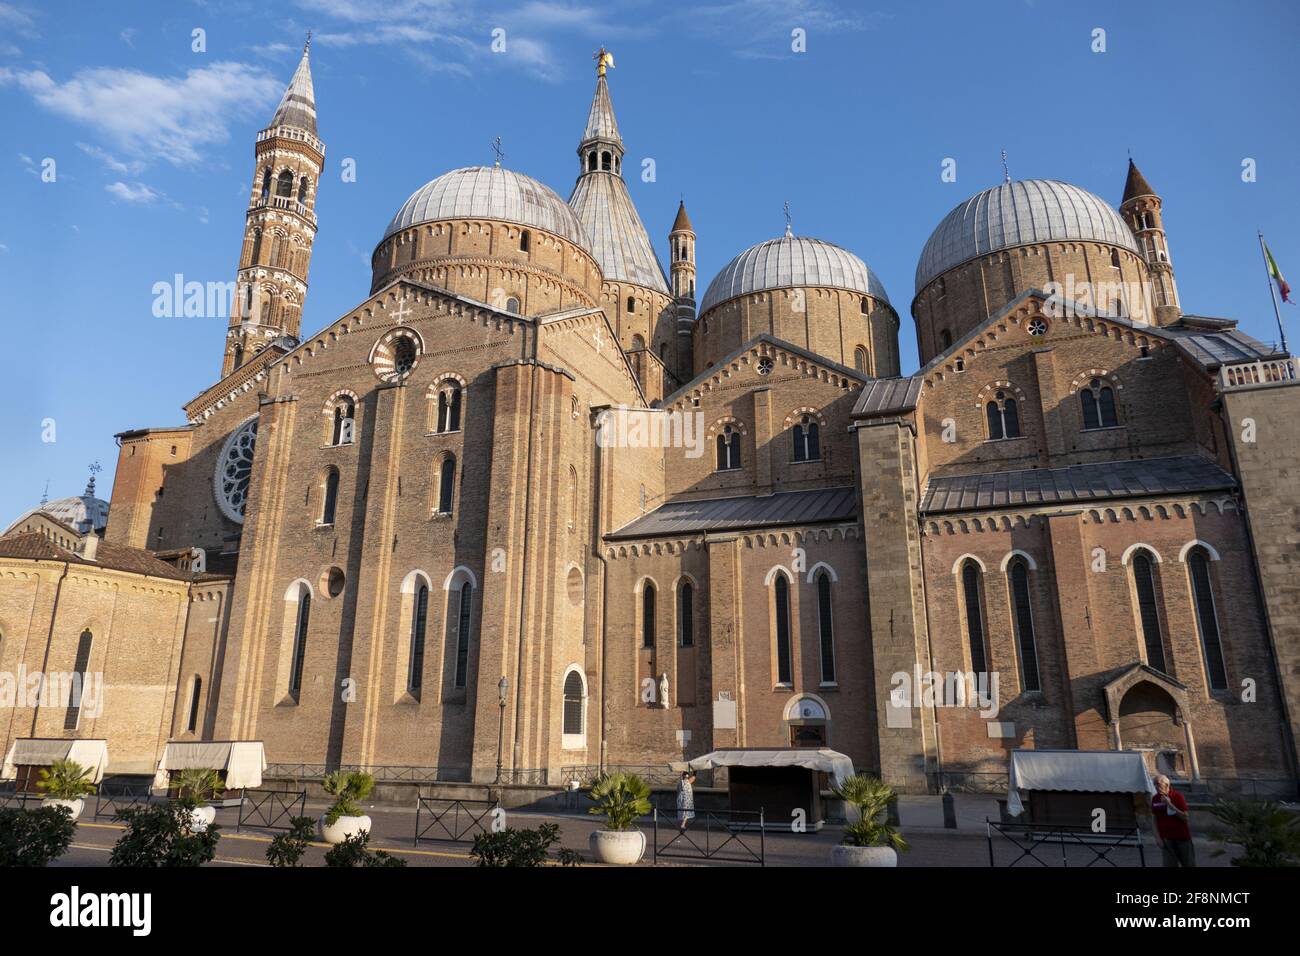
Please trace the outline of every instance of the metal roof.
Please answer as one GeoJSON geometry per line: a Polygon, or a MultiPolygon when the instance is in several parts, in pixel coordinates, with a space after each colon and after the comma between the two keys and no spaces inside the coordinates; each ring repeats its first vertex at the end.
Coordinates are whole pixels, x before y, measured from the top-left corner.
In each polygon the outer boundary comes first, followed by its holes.
{"type": "Polygon", "coordinates": [[[1184,352],[1208,370],[1212,370],[1223,364],[1268,360],[1285,357],[1286,353],[1268,344],[1262,343],[1238,329],[1232,328],[1215,331],[1211,330],[1173,326],[1160,329],[1166,336],[1174,339],[1184,352]]]}
{"type": "Polygon", "coordinates": [[[1074,465],[1050,469],[1037,469],[929,478],[922,495],[921,513],[937,514],[1014,506],[1065,503],[1231,489],[1236,487],[1235,479],[1211,460],[1194,456],[1164,458],[1074,465]]]}
{"type": "Polygon", "coordinates": [[[1061,240],[1089,240],[1111,244],[1139,253],[1132,231],[1115,210],[1097,196],[1072,184],[1051,180],[1024,180],[1001,184],[983,191],[957,206],[939,223],[924,247],[915,274],[915,288],[918,293],[935,278],[958,265],[987,254],[1022,245],[1061,240]]]}
{"type": "Polygon", "coordinates": [[[621,138],[614,114],[605,76],[601,75],[598,79],[583,138],[584,142],[591,140],[606,140],[621,143],[621,138]]]}
{"type": "Polygon", "coordinates": [[[599,264],[604,280],[633,283],[669,295],[667,280],[621,175],[610,171],[592,171],[580,176],[569,202],[590,240],[590,251],[599,264]]]}
{"type": "Polygon", "coordinates": [[[316,136],[317,130],[313,83],[310,69],[308,49],[304,49],[301,59],[276,111],[269,128],[288,126],[304,130],[316,136]]]}
{"type": "Polygon", "coordinates": [[[857,515],[857,493],[853,486],[778,493],[765,496],[751,496],[669,502],[605,537],[610,540],[696,533],[707,531],[727,531],[779,525],[794,525],[855,520],[857,515]]]}
{"type": "Polygon", "coordinates": [[[448,219],[493,219],[535,227],[569,240],[590,251],[588,238],[573,210],[549,187],[530,177],[498,166],[488,167],[477,166],[456,169],[442,175],[421,187],[408,198],[386,228],[383,239],[416,224],[448,219]]]}
{"type": "Polygon", "coordinates": [[[860,257],[834,244],[810,237],[787,235],[751,246],[728,263],[711,282],[701,302],[700,314],[737,296],[766,290],[797,287],[819,287],[838,288],[865,293],[888,305],[889,300],[882,283],[860,257]]]}
{"type": "Polygon", "coordinates": [[[852,413],[854,417],[895,414],[915,409],[924,379],[920,375],[871,380],[864,386],[863,391],[856,403],[852,413]]]}

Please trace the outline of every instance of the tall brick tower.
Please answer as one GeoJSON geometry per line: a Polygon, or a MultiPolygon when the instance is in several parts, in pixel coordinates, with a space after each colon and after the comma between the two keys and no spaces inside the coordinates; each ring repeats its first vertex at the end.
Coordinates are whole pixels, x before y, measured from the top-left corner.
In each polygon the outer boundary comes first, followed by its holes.
{"type": "Polygon", "coordinates": [[[1130,158],[1122,202],[1118,210],[1132,229],[1147,263],[1152,285],[1151,299],[1155,310],[1154,322],[1162,327],[1176,322],[1181,314],[1177,290],[1161,213],[1162,200],[1153,190],[1130,158]]]}
{"type": "Polygon", "coordinates": [[[675,303],[678,365],[676,372],[679,381],[687,383],[693,376],[692,334],[696,315],[696,267],[695,248],[696,236],[682,199],[669,236],[671,285],[675,303]]]}
{"type": "Polygon", "coordinates": [[[255,167],[243,242],[222,367],[223,379],[276,338],[299,335],[311,253],[317,226],[314,210],[326,147],[317,136],[315,100],[309,61],[310,37],[296,70],[268,127],[256,134],[255,167]]]}

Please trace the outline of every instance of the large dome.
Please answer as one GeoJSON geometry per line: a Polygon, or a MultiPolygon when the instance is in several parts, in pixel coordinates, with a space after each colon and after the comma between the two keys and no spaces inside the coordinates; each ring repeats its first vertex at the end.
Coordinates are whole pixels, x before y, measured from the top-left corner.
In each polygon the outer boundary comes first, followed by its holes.
{"type": "Polygon", "coordinates": [[[1130,228],[1112,207],[1095,195],[1072,184],[1050,180],[1022,180],[998,185],[975,195],[952,210],[939,224],[925,245],[916,270],[915,287],[918,293],[936,277],[965,262],[1001,250],[1029,244],[1066,240],[1082,240],[1102,242],[1140,253],[1130,228]]]}
{"type": "Polygon", "coordinates": [[[86,494],[52,500],[42,505],[39,510],[44,512],[68,525],[83,534],[93,531],[102,531],[106,525],[110,503],[93,496],[93,484],[86,494]]]}
{"type": "Polygon", "coordinates": [[[812,238],[787,235],[780,238],[766,241],[746,249],[723,268],[709,285],[700,305],[701,315],[717,305],[741,295],[768,290],[796,287],[823,287],[843,289],[865,293],[884,303],[889,302],[883,286],[877,277],[858,256],[836,245],[812,238]]]}
{"type": "Polygon", "coordinates": [[[580,222],[572,210],[553,190],[528,176],[499,167],[465,167],[448,172],[421,187],[407,199],[386,228],[383,239],[417,224],[448,219],[493,219],[535,227],[566,239],[588,250],[590,245],[580,222]]]}

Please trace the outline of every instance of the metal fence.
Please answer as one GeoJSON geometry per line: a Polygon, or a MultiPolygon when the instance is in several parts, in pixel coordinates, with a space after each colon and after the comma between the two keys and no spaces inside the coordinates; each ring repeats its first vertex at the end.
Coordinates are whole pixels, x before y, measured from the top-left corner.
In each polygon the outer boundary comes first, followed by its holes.
{"type": "Polygon", "coordinates": [[[929,774],[932,792],[939,793],[949,792],[994,795],[1004,795],[1007,790],[1008,772],[1005,770],[998,772],[939,771],[929,774]]]}
{"type": "Polygon", "coordinates": [[[1175,786],[1194,797],[1198,788],[1212,798],[1241,799],[1268,801],[1295,801],[1298,795],[1297,781],[1292,778],[1246,778],[1203,777],[1182,785],[1175,781],[1175,786]]]}
{"type": "MultiPolygon", "coordinates": [[[[578,779],[585,788],[603,773],[608,774],[622,772],[635,774],[653,788],[674,787],[680,778],[680,773],[666,764],[653,765],[606,765],[603,769],[598,765],[579,765],[562,767],[560,773],[562,783],[566,784],[571,780],[578,779]]],[[[712,788],[714,774],[713,770],[697,771],[696,787],[712,788]]]]}
{"type": "Polygon", "coordinates": [[[293,819],[304,815],[306,791],[266,790],[243,790],[240,802],[236,828],[237,833],[245,826],[279,830],[290,830],[293,819]]]}
{"type": "Polygon", "coordinates": [[[349,772],[359,771],[370,774],[377,783],[395,783],[404,782],[425,783],[448,782],[469,782],[471,774],[469,767],[370,766],[358,765],[342,765],[335,767],[320,763],[278,763],[269,765],[262,776],[273,779],[318,780],[334,770],[349,772]]]}
{"type": "Polygon", "coordinates": [[[116,819],[122,811],[148,803],[152,799],[149,784],[140,785],[101,783],[97,790],[93,819],[105,817],[116,819]]]}
{"type": "Polygon", "coordinates": [[[1117,828],[1098,833],[1087,827],[1053,826],[1005,823],[986,820],[990,867],[1026,865],[1075,867],[1110,866],[1146,866],[1142,833],[1139,827],[1117,828]],[[994,843],[1006,850],[1007,862],[999,862],[994,843]]]}
{"type": "Polygon", "coordinates": [[[418,846],[421,840],[444,840],[463,842],[489,830],[499,802],[495,800],[461,800],[419,796],[418,800],[413,845],[418,846]]]}
{"type": "Polygon", "coordinates": [[[43,794],[19,791],[12,785],[0,790],[0,809],[10,808],[27,809],[29,804],[38,804],[44,799],[43,794]]]}
{"type": "Polygon", "coordinates": [[[682,829],[676,813],[662,812],[656,807],[653,813],[653,847],[655,863],[664,858],[765,865],[765,835],[763,811],[723,811],[695,810],[693,819],[682,829]]]}

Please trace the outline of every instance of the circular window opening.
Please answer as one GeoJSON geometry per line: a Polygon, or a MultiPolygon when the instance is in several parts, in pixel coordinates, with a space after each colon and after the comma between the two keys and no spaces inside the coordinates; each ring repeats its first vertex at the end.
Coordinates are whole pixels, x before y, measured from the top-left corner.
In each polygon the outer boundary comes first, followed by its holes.
{"type": "Polygon", "coordinates": [[[319,585],[320,589],[331,598],[337,597],[343,592],[345,584],[345,575],[339,567],[329,567],[322,575],[319,585]]]}
{"type": "Polygon", "coordinates": [[[774,367],[774,360],[770,357],[765,356],[759,360],[757,368],[758,373],[762,375],[767,375],[771,373],[774,367]]]}
{"type": "Polygon", "coordinates": [[[397,374],[404,377],[409,374],[414,367],[416,360],[416,350],[414,342],[410,338],[402,337],[397,340],[394,345],[394,368],[397,374]]]}
{"type": "Polygon", "coordinates": [[[1028,333],[1032,336],[1038,337],[1044,335],[1048,329],[1048,325],[1045,319],[1037,317],[1030,320],[1027,327],[1028,333]]]}

